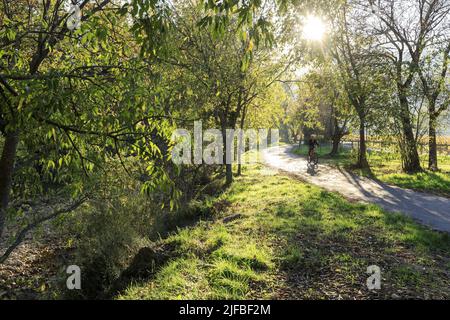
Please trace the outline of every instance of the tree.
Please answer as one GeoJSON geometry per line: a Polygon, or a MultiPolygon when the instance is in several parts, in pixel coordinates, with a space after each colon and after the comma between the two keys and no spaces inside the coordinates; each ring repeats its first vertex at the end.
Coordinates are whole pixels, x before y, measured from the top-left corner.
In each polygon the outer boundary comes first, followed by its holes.
{"type": "MultiPolygon", "coordinates": [[[[287,99],[286,94],[279,82],[271,83],[267,85],[267,75],[261,74],[255,78],[263,81],[258,85],[261,86],[255,90],[255,97],[249,104],[244,107],[239,120],[239,128],[241,133],[238,137],[239,141],[239,145],[245,145],[243,139],[247,138],[242,134],[246,128],[265,128],[269,129],[278,127],[280,121],[282,117],[282,105],[287,99]]],[[[238,153],[238,161],[237,176],[241,175],[242,166],[241,163],[241,153],[238,153]]]]}
{"type": "MultiPolygon", "coordinates": [[[[438,170],[437,144],[436,139],[436,130],[439,116],[446,110],[448,109],[450,102],[448,91],[445,86],[446,79],[448,79],[448,70],[450,47],[450,38],[448,38],[446,47],[442,49],[438,48],[435,53],[431,54],[425,61],[420,64],[418,71],[424,93],[428,103],[428,114],[429,120],[428,124],[429,150],[428,168],[433,171],[438,170]],[[438,58],[440,54],[442,58],[438,58]]],[[[450,8],[448,12],[450,13],[450,8]]]]}
{"type": "MultiPolygon", "coordinates": [[[[36,210],[22,231],[27,232],[39,224],[80,205],[79,201],[88,199],[95,188],[91,178],[93,171],[107,170],[108,159],[119,158],[123,163],[123,156],[133,153],[148,161],[156,160],[160,152],[153,141],[164,124],[155,108],[147,103],[149,96],[153,96],[156,82],[151,73],[146,72],[147,62],[140,57],[138,48],[129,31],[131,26],[127,18],[120,14],[122,7],[109,0],[93,3],[86,0],[78,2],[83,13],[79,30],[69,30],[66,23],[69,15],[65,1],[35,1],[2,2],[1,19],[6,22],[0,28],[2,62],[0,68],[1,132],[4,142],[0,164],[1,179],[0,184],[0,236],[4,229],[7,209],[21,211],[19,195],[26,201],[33,203],[36,210]],[[47,205],[56,209],[51,212],[39,209],[41,203],[49,198],[53,201],[47,205]],[[11,193],[14,197],[14,204],[10,206],[11,193]],[[60,203],[69,202],[65,208],[61,208],[60,203]]],[[[15,243],[23,239],[24,233],[18,232],[15,243]]],[[[156,167],[154,178],[159,177],[160,168],[156,167]]]]}
{"type": "MultiPolygon", "coordinates": [[[[0,237],[4,228],[6,210],[8,206],[13,178],[14,165],[21,134],[21,128],[26,119],[37,115],[27,112],[27,108],[35,103],[32,90],[25,82],[31,82],[36,79],[41,79],[45,81],[51,81],[55,79],[50,75],[42,75],[43,68],[49,69],[52,63],[56,63],[59,43],[71,36],[65,23],[68,17],[68,13],[63,7],[64,1],[52,1],[48,0],[43,2],[33,1],[2,2],[1,19],[3,21],[0,33],[2,62],[1,68],[2,74],[0,91],[2,99],[1,108],[1,131],[5,139],[0,164],[1,179],[0,184],[0,237]],[[11,80],[18,82],[11,84],[11,80]]],[[[99,4],[90,7],[82,20],[86,22],[105,7],[111,1],[104,1],[99,4]]],[[[80,5],[81,10],[88,5],[88,1],[83,1],[80,5]]],[[[77,74],[65,75],[65,78],[77,77],[77,74]]],[[[37,120],[44,122],[49,119],[39,119],[37,120]]],[[[60,71],[66,72],[67,68],[60,71]]]]}
{"type": "Polygon", "coordinates": [[[287,116],[286,122],[291,131],[291,135],[295,137],[301,134],[303,135],[303,140],[308,140],[309,135],[324,128],[324,123],[320,121],[320,107],[323,101],[322,92],[319,93],[318,87],[316,74],[312,72],[305,75],[298,81],[296,93],[296,99],[292,101],[288,101],[286,110],[287,116]]]}
{"type": "Polygon", "coordinates": [[[430,1],[420,0],[411,1],[391,0],[371,1],[367,11],[372,11],[377,23],[373,26],[378,44],[378,48],[382,49],[382,56],[388,59],[394,70],[391,74],[396,84],[397,96],[399,104],[399,118],[402,128],[402,155],[403,169],[410,173],[421,171],[421,167],[414,135],[409,97],[414,79],[418,72],[424,54],[433,42],[436,30],[440,28],[449,12],[449,7],[447,1],[435,0],[430,1]]]}
{"type": "MultiPolygon", "coordinates": [[[[345,96],[345,90],[337,85],[331,92],[332,92],[330,103],[330,110],[332,126],[332,149],[330,152],[331,156],[339,154],[339,146],[343,137],[349,134],[349,127],[354,114],[350,110],[348,101],[345,96]]],[[[334,84],[338,84],[335,81],[334,84]]]]}
{"type": "Polygon", "coordinates": [[[330,46],[331,55],[335,62],[339,71],[347,96],[357,115],[359,120],[359,143],[357,167],[362,168],[369,168],[367,157],[366,137],[367,119],[369,115],[371,107],[368,102],[374,86],[374,77],[373,58],[365,54],[365,50],[366,46],[364,38],[355,26],[349,27],[347,11],[349,10],[347,4],[343,4],[335,18],[334,23],[335,33],[330,46]]]}
{"type": "MultiPolygon", "coordinates": [[[[198,6],[180,6],[178,10],[176,29],[171,37],[174,43],[178,43],[177,53],[164,62],[183,70],[184,74],[180,81],[193,81],[195,85],[195,94],[204,98],[203,103],[199,103],[193,108],[202,111],[197,113],[206,122],[211,122],[219,126],[224,140],[228,138],[227,129],[235,129],[244,125],[246,116],[256,99],[264,95],[265,91],[281,77],[295,58],[295,53],[281,59],[275,64],[272,60],[273,52],[271,47],[262,43],[256,47],[251,28],[243,30],[237,21],[224,25],[210,27],[208,24],[204,25],[204,19],[200,19],[198,14],[202,9],[198,6]]],[[[231,150],[223,143],[223,159],[227,184],[231,183],[233,179],[231,150]]],[[[255,11],[252,15],[257,15],[259,11],[255,11]]]]}

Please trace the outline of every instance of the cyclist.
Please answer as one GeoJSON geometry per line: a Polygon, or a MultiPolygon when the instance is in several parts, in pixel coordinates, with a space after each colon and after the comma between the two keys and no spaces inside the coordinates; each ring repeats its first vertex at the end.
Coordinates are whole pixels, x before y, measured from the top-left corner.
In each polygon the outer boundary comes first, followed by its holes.
{"type": "Polygon", "coordinates": [[[320,145],[318,143],[315,135],[311,135],[311,136],[308,142],[309,147],[308,158],[310,162],[313,155],[315,151],[315,147],[320,145]]]}

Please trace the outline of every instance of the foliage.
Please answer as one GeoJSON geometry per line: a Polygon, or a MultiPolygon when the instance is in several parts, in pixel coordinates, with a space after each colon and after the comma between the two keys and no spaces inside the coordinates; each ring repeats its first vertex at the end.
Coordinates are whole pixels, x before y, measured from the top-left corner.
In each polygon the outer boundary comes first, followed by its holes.
{"type": "MultiPolygon", "coordinates": [[[[285,241],[295,228],[307,228],[317,222],[310,217],[309,187],[296,183],[298,195],[305,203],[290,207],[289,198],[270,200],[284,202],[280,206],[270,202],[265,210],[261,200],[266,188],[276,195],[274,186],[264,184],[258,171],[248,171],[256,176],[256,191],[246,177],[241,179],[217,201],[211,200],[220,193],[233,179],[233,166],[176,165],[171,162],[172,132],[178,128],[191,128],[194,120],[202,120],[204,128],[234,129],[238,128],[287,127],[295,137],[302,130],[320,130],[339,139],[350,129],[398,138],[403,148],[403,165],[426,133],[433,138],[433,126],[425,123],[444,113],[448,106],[445,85],[447,60],[442,45],[435,41],[429,51],[420,46],[436,38],[426,29],[415,49],[395,28],[408,27],[396,22],[392,27],[355,2],[278,0],[274,2],[225,0],[221,1],[89,0],[19,0],[0,2],[0,243],[6,246],[0,263],[36,228],[51,221],[51,233],[56,230],[90,280],[81,297],[107,296],[136,253],[151,242],[167,244],[177,257],[161,270],[153,281],[159,292],[137,288],[129,294],[147,297],[174,297],[175,290],[182,289],[182,296],[234,298],[253,297],[256,287],[264,298],[275,280],[273,273],[284,263],[290,268],[322,265],[321,248],[311,247],[312,259],[305,261],[305,253],[292,245],[283,254],[267,234],[273,234],[285,241]],[[320,14],[326,15],[333,28],[323,42],[314,44],[298,39],[301,16],[314,12],[320,14]],[[205,222],[174,234],[170,231],[223,211],[229,202],[241,209],[236,198],[246,203],[244,223],[205,222]],[[403,43],[409,51],[404,60],[392,58],[392,48],[381,41],[394,32],[394,44],[403,43]],[[71,30],[67,25],[70,3],[80,5],[82,19],[79,29],[71,30]],[[433,86],[438,113],[430,109],[430,91],[426,86],[433,86]],[[269,226],[255,215],[256,208],[275,225],[269,226]],[[310,70],[297,80],[297,69],[307,66],[310,70]],[[249,190],[256,192],[255,203],[247,201],[249,190]],[[266,234],[249,236],[250,230],[261,230],[266,234]],[[292,214],[296,209],[306,214],[300,218],[292,214]],[[378,21],[381,26],[364,22],[378,21]]],[[[341,199],[313,189],[313,196],[324,197],[325,205],[311,215],[327,215],[327,221],[313,226],[332,234],[346,228],[364,228],[352,214],[373,210],[348,204],[341,199]],[[334,223],[327,214],[334,205],[343,210],[334,223]]],[[[438,192],[448,188],[447,175],[427,172],[409,176],[378,171],[376,161],[369,159],[380,179],[420,189],[427,188],[438,192]]],[[[420,245],[432,238],[440,246],[445,240],[405,220],[395,220],[408,230],[390,230],[391,222],[379,209],[373,209],[386,223],[376,220],[377,234],[397,239],[402,231],[412,237],[421,236],[412,243],[420,245]]],[[[402,284],[416,278],[414,272],[401,266],[394,272],[402,284]]],[[[286,178],[270,177],[271,183],[278,184],[285,197],[286,178]]],[[[438,7],[429,9],[432,17],[448,8],[438,0],[438,7]]],[[[393,0],[383,0],[382,5],[391,4],[401,14],[402,5],[393,0]]],[[[347,255],[341,254],[330,261],[353,262],[347,255]]],[[[444,31],[438,39],[447,39],[444,31]]]]}

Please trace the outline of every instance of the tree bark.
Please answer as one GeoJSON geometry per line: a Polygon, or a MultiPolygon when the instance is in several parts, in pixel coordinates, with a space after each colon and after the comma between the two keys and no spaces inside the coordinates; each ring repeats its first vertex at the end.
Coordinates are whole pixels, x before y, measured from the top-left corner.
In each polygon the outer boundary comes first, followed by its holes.
{"type": "Polygon", "coordinates": [[[231,185],[231,184],[233,181],[232,164],[228,164],[227,162],[226,167],[226,185],[231,185]]]}
{"type": "MultiPolygon", "coordinates": [[[[436,121],[437,119],[435,111],[430,109],[429,118],[429,157],[428,166],[429,170],[433,171],[437,171],[438,169],[437,149],[436,134],[436,121]]],[[[431,109],[431,105],[430,108],[431,109]]]]}
{"type": "MultiPolygon", "coordinates": [[[[225,167],[226,177],[226,185],[230,185],[233,181],[232,163],[228,163],[227,158],[228,158],[229,150],[231,153],[231,148],[230,151],[227,145],[227,128],[226,121],[223,121],[223,118],[222,120],[221,128],[223,140],[223,162],[225,167]]],[[[233,148],[233,141],[231,141],[230,149],[232,146],[233,148]]]]}
{"type": "Polygon", "coordinates": [[[340,128],[338,120],[335,116],[334,119],[333,124],[334,128],[332,136],[332,149],[330,153],[328,154],[331,156],[337,155],[339,152],[339,145],[341,141],[342,137],[348,133],[345,128],[346,124],[346,123],[341,127],[340,128]]]}
{"type": "MultiPolygon", "coordinates": [[[[246,109],[245,105],[242,111],[242,114],[240,124],[241,134],[239,137],[239,141],[241,147],[245,142],[243,138],[244,138],[243,132],[244,128],[246,113],[246,109]]],[[[242,172],[242,169],[241,160],[242,162],[240,150],[238,150],[238,163],[237,176],[240,176],[242,172]]]]}
{"type": "Polygon", "coordinates": [[[332,149],[330,153],[331,156],[336,155],[339,153],[339,146],[341,138],[335,135],[334,134],[332,141],[332,149]]]}
{"type": "Polygon", "coordinates": [[[11,189],[14,166],[16,155],[17,148],[19,140],[19,133],[16,129],[16,131],[12,132],[6,134],[1,158],[0,161],[0,238],[1,238],[5,225],[6,214],[6,210],[8,206],[9,202],[9,197],[11,189]]]}
{"type": "Polygon", "coordinates": [[[401,117],[401,122],[403,134],[403,150],[402,154],[403,160],[403,170],[407,173],[416,173],[422,171],[420,160],[417,149],[417,145],[415,140],[409,112],[408,102],[406,97],[400,97],[401,117]]]}
{"type": "Polygon", "coordinates": [[[365,118],[364,114],[359,116],[360,121],[359,136],[359,145],[358,158],[357,167],[360,168],[364,169],[365,168],[369,168],[367,157],[366,137],[365,136],[365,118]]]}

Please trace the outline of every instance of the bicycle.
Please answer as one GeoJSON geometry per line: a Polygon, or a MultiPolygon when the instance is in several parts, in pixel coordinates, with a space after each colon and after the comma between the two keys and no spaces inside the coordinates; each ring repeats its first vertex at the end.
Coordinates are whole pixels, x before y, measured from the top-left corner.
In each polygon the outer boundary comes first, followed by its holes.
{"type": "Polygon", "coordinates": [[[308,157],[308,165],[310,166],[312,163],[315,166],[319,165],[318,164],[318,156],[314,147],[309,154],[308,157]]]}

